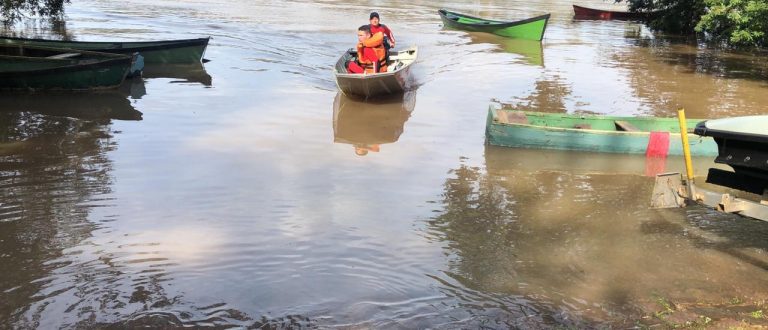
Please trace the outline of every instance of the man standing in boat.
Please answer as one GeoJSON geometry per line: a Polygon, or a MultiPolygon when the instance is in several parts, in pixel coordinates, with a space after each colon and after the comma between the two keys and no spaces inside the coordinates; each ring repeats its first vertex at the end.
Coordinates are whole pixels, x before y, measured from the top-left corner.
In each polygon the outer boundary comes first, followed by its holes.
{"type": "Polygon", "coordinates": [[[384,46],[388,53],[390,48],[395,48],[395,40],[393,36],[392,31],[385,25],[380,23],[380,18],[378,12],[371,12],[369,18],[371,33],[374,34],[378,32],[382,32],[385,38],[384,41],[384,46]]]}
{"type": "Polygon", "coordinates": [[[347,66],[349,73],[371,73],[386,72],[387,68],[386,55],[386,50],[383,44],[384,40],[384,33],[378,32],[372,35],[371,30],[369,25],[364,25],[358,28],[357,61],[350,61],[347,66]]]}

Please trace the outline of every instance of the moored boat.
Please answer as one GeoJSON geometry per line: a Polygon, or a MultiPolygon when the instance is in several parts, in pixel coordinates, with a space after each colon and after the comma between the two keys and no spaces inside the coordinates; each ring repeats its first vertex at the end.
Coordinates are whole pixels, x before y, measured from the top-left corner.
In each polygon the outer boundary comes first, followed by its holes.
{"type": "Polygon", "coordinates": [[[67,41],[40,39],[36,39],[5,37],[0,37],[0,44],[25,45],[72,49],[119,54],[132,54],[138,52],[144,57],[144,62],[150,64],[157,63],[200,63],[210,39],[209,37],[204,38],[158,41],[112,42],[84,41],[67,41]]]}
{"type": "MultiPolygon", "coordinates": [[[[683,149],[680,140],[669,135],[679,132],[678,120],[674,118],[601,116],[597,115],[576,115],[520,111],[516,110],[496,109],[492,106],[488,113],[486,131],[487,142],[492,145],[512,147],[571,150],[618,153],[633,153],[642,154],[650,151],[654,154],[671,155],[682,155],[683,149]]],[[[713,139],[688,133],[692,155],[701,156],[717,154],[717,147],[713,139]]],[[[701,120],[691,119],[687,121],[691,127],[701,120]]]]}
{"type": "Polygon", "coordinates": [[[470,31],[490,33],[507,37],[542,41],[550,14],[543,15],[516,21],[503,21],[480,18],[441,9],[438,12],[445,26],[452,28],[470,31]]]}
{"type": "Polygon", "coordinates": [[[30,46],[0,44],[0,89],[21,90],[54,89],[80,90],[100,88],[113,88],[119,86],[128,74],[136,57],[127,55],[30,46]]]}
{"type": "Polygon", "coordinates": [[[768,115],[717,119],[704,121],[697,124],[694,133],[699,135],[713,138],[718,145],[718,152],[715,162],[728,165],[733,168],[733,172],[716,169],[710,169],[707,182],[750,192],[760,195],[768,193],[768,115]]]}
{"type": "Polygon", "coordinates": [[[573,5],[574,12],[577,19],[583,19],[624,20],[640,20],[647,19],[651,13],[645,12],[614,11],[608,10],[591,8],[575,5],[573,5]]]}
{"type": "Polygon", "coordinates": [[[418,53],[417,47],[414,46],[404,50],[392,52],[387,63],[387,72],[383,72],[370,74],[359,74],[349,73],[347,69],[347,63],[355,59],[357,55],[356,50],[350,49],[343,54],[337,62],[334,68],[334,74],[337,85],[344,95],[367,98],[399,94],[411,88],[410,70],[413,63],[416,61],[418,53]]]}

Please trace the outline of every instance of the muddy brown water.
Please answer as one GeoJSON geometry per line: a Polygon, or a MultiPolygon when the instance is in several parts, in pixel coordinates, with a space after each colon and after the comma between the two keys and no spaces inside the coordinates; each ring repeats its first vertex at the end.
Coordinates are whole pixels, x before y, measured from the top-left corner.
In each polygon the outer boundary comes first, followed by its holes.
{"type": "MultiPolygon", "coordinates": [[[[767,325],[759,313],[768,298],[768,223],[718,213],[699,207],[661,211],[648,209],[652,180],[643,157],[495,148],[483,144],[487,107],[494,102],[537,111],[670,116],[684,106],[689,117],[710,118],[764,113],[768,99],[765,61],[745,55],[718,51],[655,35],[635,22],[572,20],[571,2],[475,1],[442,3],[443,7],[480,16],[511,18],[553,13],[543,43],[518,42],[492,36],[442,29],[433,1],[284,1],[230,2],[209,0],[115,2],[76,1],[67,8],[66,34],[81,40],[131,39],[140,40],[212,36],[204,66],[154,68],[115,91],[89,93],[1,94],[0,108],[0,328],[86,328],[152,326],[403,328],[519,328],[671,326],[689,324],[728,326],[767,325]],[[412,69],[419,88],[399,98],[365,103],[338,94],[331,73],[332,64],[355,40],[355,30],[374,9],[395,32],[398,47],[419,45],[421,57],[412,69]]],[[[661,167],[680,171],[681,160],[672,156],[661,167]]],[[[702,176],[712,161],[697,158],[697,173],[702,176]]],[[[592,1],[592,5],[612,8],[616,5],[592,1]]]]}

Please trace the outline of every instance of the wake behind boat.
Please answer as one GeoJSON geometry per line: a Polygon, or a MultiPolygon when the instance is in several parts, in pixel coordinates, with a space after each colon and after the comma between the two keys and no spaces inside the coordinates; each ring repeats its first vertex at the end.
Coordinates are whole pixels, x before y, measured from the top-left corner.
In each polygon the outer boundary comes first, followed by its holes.
{"type": "Polygon", "coordinates": [[[334,69],[334,74],[337,85],[341,92],[348,96],[354,96],[368,98],[402,93],[411,87],[411,79],[409,78],[411,65],[416,61],[418,53],[417,47],[415,46],[401,51],[392,52],[387,63],[387,72],[383,72],[370,74],[359,74],[349,73],[346,63],[357,58],[357,52],[354,48],[346,51],[337,62],[334,69]]]}

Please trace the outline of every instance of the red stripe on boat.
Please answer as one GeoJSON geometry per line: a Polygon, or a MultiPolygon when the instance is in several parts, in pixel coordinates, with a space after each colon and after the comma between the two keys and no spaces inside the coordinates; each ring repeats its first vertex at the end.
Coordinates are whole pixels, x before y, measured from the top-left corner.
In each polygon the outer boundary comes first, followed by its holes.
{"type": "Polygon", "coordinates": [[[670,140],[670,132],[651,132],[646,150],[646,157],[665,157],[668,155],[670,140]]]}
{"type": "Polygon", "coordinates": [[[646,150],[646,166],[645,171],[646,176],[653,177],[665,171],[665,165],[669,147],[670,140],[670,136],[669,132],[651,132],[646,150]]]}

